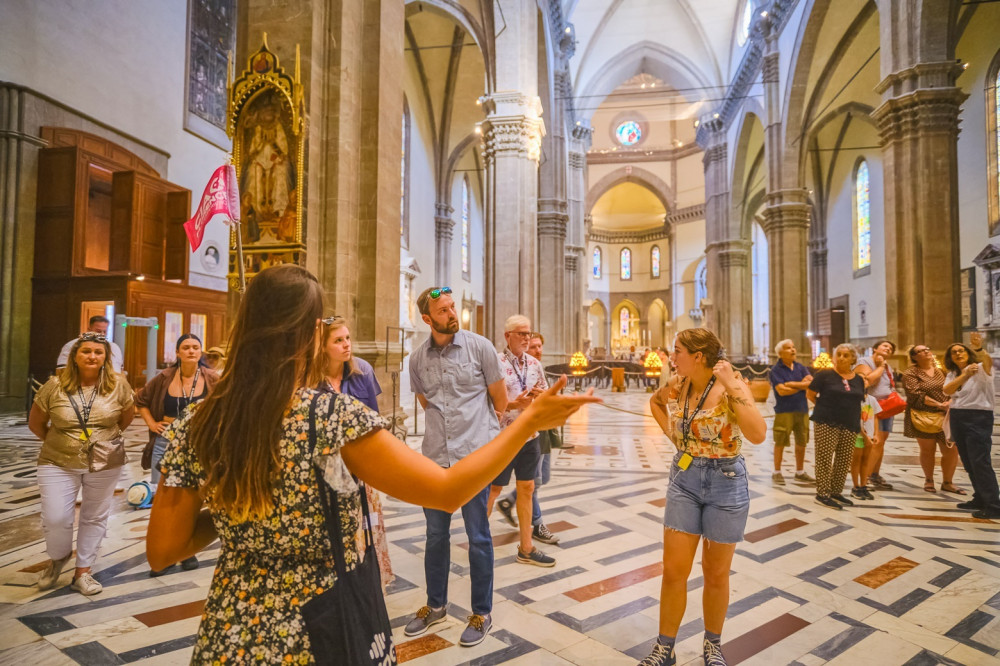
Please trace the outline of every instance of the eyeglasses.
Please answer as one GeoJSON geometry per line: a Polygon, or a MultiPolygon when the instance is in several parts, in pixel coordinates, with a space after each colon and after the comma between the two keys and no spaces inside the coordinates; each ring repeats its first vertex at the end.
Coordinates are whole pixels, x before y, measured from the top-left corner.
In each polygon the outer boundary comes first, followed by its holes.
{"type": "Polygon", "coordinates": [[[79,340],[87,342],[96,342],[103,343],[107,342],[107,338],[105,334],[94,332],[84,332],[79,336],[79,340]]]}
{"type": "Polygon", "coordinates": [[[512,335],[524,338],[530,338],[531,334],[531,332],[517,331],[510,331],[511,335],[512,335]]]}
{"type": "Polygon", "coordinates": [[[343,319],[338,315],[333,315],[333,316],[321,319],[321,323],[328,326],[332,325],[336,319],[343,319]]]}
{"type": "Polygon", "coordinates": [[[929,348],[923,348],[921,349],[916,349],[915,348],[914,353],[918,354],[921,353],[929,352],[933,351],[929,348]]]}
{"type": "Polygon", "coordinates": [[[430,298],[437,300],[440,296],[452,294],[452,289],[449,287],[440,287],[431,290],[429,294],[430,298]]]}

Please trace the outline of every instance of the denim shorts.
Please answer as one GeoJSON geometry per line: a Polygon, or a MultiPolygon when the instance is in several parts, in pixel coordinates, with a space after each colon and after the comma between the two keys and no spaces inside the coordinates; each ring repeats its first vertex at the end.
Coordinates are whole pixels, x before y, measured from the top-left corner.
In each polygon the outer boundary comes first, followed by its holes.
{"type": "Polygon", "coordinates": [[[749,496],[747,472],[743,457],[710,459],[695,457],[686,470],[681,470],[677,463],[682,454],[678,453],[674,458],[670,473],[664,516],[664,527],[690,534],[696,534],[716,543],[737,543],[742,541],[749,513],[749,496]]]}
{"type": "Polygon", "coordinates": [[[893,429],[894,420],[894,416],[886,418],[877,418],[878,424],[878,430],[882,432],[888,433],[892,433],[893,429]]]}

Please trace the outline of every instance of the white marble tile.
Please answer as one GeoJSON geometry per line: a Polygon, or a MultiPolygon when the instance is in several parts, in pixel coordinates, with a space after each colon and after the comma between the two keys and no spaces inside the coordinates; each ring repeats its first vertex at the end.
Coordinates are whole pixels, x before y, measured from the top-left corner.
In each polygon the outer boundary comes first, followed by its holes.
{"type": "Polygon", "coordinates": [[[594,666],[598,664],[610,666],[635,666],[636,660],[592,639],[588,638],[557,653],[559,657],[579,666],[594,666]]]}
{"type": "Polygon", "coordinates": [[[41,636],[25,626],[23,623],[16,619],[8,619],[0,620],[0,655],[5,650],[36,641],[43,640],[41,636]]]}
{"type": "Polygon", "coordinates": [[[76,629],[51,634],[45,637],[49,642],[61,649],[75,645],[104,639],[123,634],[146,629],[146,625],[132,617],[126,617],[97,624],[93,624],[76,629]]]}

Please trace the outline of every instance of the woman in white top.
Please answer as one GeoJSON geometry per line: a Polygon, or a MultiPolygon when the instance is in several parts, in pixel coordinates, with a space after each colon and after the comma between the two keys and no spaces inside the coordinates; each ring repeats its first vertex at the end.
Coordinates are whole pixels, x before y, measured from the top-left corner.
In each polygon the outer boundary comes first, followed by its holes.
{"type": "MultiPolygon", "coordinates": [[[[958,504],[958,508],[974,510],[973,518],[1000,518],[1000,491],[995,473],[992,467],[990,454],[994,413],[994,388],[992,374],[992,358],[980,349],[974,349],[962,343],[949,345],[944,358],[945,367],[949,370],[943,390],[950,398],[949,418],[952,438],[956,443],[962,463],[970,478],[974,491],[972,500],[958,504]]],[[[981,336],[974,332],[971,343],[977,348],[981,346],[981,336]]]]}

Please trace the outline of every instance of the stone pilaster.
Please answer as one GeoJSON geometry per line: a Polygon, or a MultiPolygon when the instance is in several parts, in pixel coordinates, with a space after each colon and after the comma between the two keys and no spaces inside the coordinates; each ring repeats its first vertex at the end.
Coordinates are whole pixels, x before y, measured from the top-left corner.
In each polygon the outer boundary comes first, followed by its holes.
{"type": "Polygon", "coordinates": [[[794,340],[798,349],[807,349],[805,333],[809,326],[808,291],[808,241],[810,214],[810,206],[807,201],[807,192],[801,189],[770,191],[766,196],[762,227],[768,240],[768,263],[770,316],[770,333],[769,350],[779,340],[787,338],[794,340]]]}
{"type": "MultiPolygon", "coordinates": [[[[583,258],[586,251],[586,237],[588,226],[585,220],[586,213],[585,206],[587,183],[586,153],[592,141],[592,128],[580,124],[572,126],[568,159],[567,192],[568,203],[567,257],[572,256],[577,270],[567,278],[567,293],[564,310],[567,323],[567,351],[571,352],[582,349],[583,340],[586,336],[587,327],[586,310],[583,306],[587,285],[586,262],[583,258]]],[[[570,263],[567,259],[567,271],[570,263]]]]}
{"type": "Polygon", "coordinates": [[[883,104],[872,113],[880,132],[883,158],[885,251],[888,337],[902,347],[916,342],[940,349],[960,337],[959,243],[957,150],[961,105],[968,96],[953,84],[963,69],[954,61],[918,64],[888,75],[875,90],[883,95],[883,104]]]}
{"type": "Polygon", "coordinates": [[[449,284],[451,279],[451,247],[453,236],[453,228],[455,223],[452,217],[453,208],[448,202],[436,202],[435,207],[435,278],[437,286],[445,286],[449,284]]]}
{"type": "Polygon", "coordinates": [[[811,331],[816,329],[816,313],[820,310],[828,307],[828,287],[827,274],[828,254],[826,237],[809,240],[809,291],[810,311],[809,324],[811,331]]]}
{"type": "Polygon", "coordinates": [[[739,225],[732,222],[730,215],[730,193],[725,129],[720,119],[708,117],[701,122],[698,134],[704,148],[706,241],[707,287],[711,315],[708,322],[720,337],[731,358],[741,360],[752,352],[752,315],[750,300],[745,296],[750,293],[750,241],[741,237],[739,225]]]}
{"type": "Polygon", "coordinates": [[[514,93],[498,93],[486,99],[483,104],[488,114],[482,124],[486,167],[487,200],[486,287],[486,335],[496,342],[503,339],[503,324],[506,317],[520,312],[537,322],[537,204],[538,164],[544,128],[540,116],[541,110],[537,98],[514,93]]]}
{"type": "Polygon", "coordinates": [[[565,341],[565,329],[566,319],[564,310],[566,273],[565,261],[566,230],[568,219],[565,201],[542,199],[539,203],[537,223],[538,227],[538,273],[539,287],[538,320],[535,324],[535,330],[541,331],[545,337],[544,360],[545,364],[562,362],[566,350],[565,341]]]}

